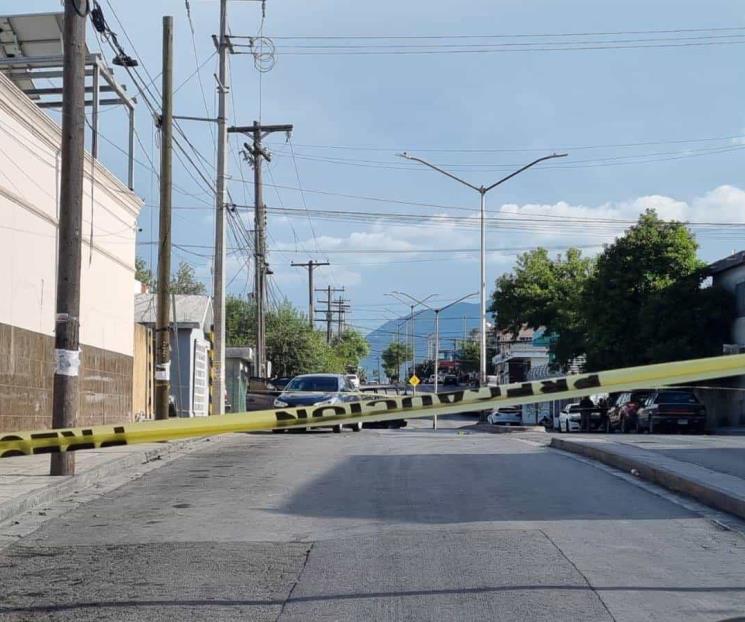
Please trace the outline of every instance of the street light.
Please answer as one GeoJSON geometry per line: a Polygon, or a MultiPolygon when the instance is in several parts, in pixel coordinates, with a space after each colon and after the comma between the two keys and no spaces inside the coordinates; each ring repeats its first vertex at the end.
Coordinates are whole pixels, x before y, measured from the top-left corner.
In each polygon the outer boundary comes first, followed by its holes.
{"type": "Polygon", "coordinates": [[[480,381],[483,385],[486,380],[486,277],[485,228],[485,196],[489,191],[531,167],[543,161],[556,158],[566,157],[568,154],[553,154],[539,158],[492,184],[488,186],[476,186],[437,166],[427,161],[404,152],[397,156],[410,160],[418,162],[480,193],[480,312],[481,316],[480,323],[480,381]]]}
{"type": "MultiPolygon", "coordinates": [[[[433,296],[430,296],[421,301],[403,292],[396,292],[411,299],[415,302],[426,307],[435,313],[435,344],[434,373],[435,381],[434,392],[438,393],[439,373],[439,316],[440,312],[449,308],[462,301],[472,297],[478,295],[478,291],[464,296],[448,304],[438,308],[434,308],[424,302],[433,296]]],[[[433,429],[437,429],[437,414],[433,415],[433,429]]]]}
{"type": "MultiPolygon", "coordinates": [[[[407,304],[410,308],[411,331],[412,343],[412,368],[414,375],[416,372],[415,366],[416,364],[416,340],[414,318],[415,317],[414,308],[420,304],[427,306],[424,302],[417,301],[406,294],[397,291],[393,291],[385,294],[385,295],[393,297],[403,304],[407,304]],[[412,304],[409,302],[401,299],[401,295],[407,296],[417,304],[412,304]]],[[[424,301],[428,300],[434,296],[433,294],[424,299],[424,301]]],[[[414,393],[416,392],[416,388],[414,385],[414,393]]]]}

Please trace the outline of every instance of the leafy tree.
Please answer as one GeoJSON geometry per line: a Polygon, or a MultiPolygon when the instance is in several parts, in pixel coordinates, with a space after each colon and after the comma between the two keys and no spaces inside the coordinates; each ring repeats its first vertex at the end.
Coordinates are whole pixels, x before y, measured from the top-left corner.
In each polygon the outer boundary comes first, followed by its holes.
{"type": "Polygon", "coordinates": [[[700,272],[704,264],[698,260],[696,253],[698,246],[693,235],[683,223],[662,221],[653,210],[647,210],[627,232],[606,248],[598,258],[595,272],[586,284],[583,300],[586,331],[587,370],[596,370],[673,360],[683,351],[694,357],[706,353],[709,349],[699,350],[704,342],[714,339],[718,349],[723,341],[709,332],[718,322],[728,328],[730,324],[730,306],[725,303],[718,310],[711,305],[723,299],[721,292],[700,290],[700,272]],[[699,309],[711,314],[707,317],[698,316],[699,309]]]}
{"type": "Polygon", "coordinates": [[[267,315],[267,358],[273,362],[273,375],[284,376],[291,376],[302,373],[326,371],[341,371],[339,362],[320,331],[316,331],[308,325],[307,318],[290,304],[286,303],[267,315]]]}
{"type": "Polygon", "coordinates": [[[225,303],[226,341],[227,346],[232,347],[246,346],[255,344],[255,305],[248,301],[238,297],[232,296],[227,296],[225,303]]]}
{"type": "Polygon", "coordinates": [[[569,249],[566,253],[552,258],[546,249],[538,248],[518,256],[514,273],[502,275],[497,281],[490,311],[495,314],[497,327],[501,330],[507,330],[515,334],[525,325],[534,329],[545,327],[547,333],[557,336],[552,340],[551,350],[558,364],[563,366],[585,350],[585,333],[583,309],[583,294],[594,267],[594,260],[582,256],[581,250],[569,249]]]}
{"type": "Polygon", "coordinates": [[[136,257],[135,262],[135,279],[141,283],[152,288],[154,284],[154,277],[152,271],[148,268],[145,260],[139,257],[136,257]]]}
{"type": "Polygon", "coordinates": [[[382,352],[381,357],[385,374],[392,379],[399,380],[399,368],[404,362],[411,359],[412,355],[412,350],[410,345],[399,342],[393,342],[382,352]]]}
{"type": "Polygon", "coordinates": [[[171,277],[170,289],[173,294],[183,294],[202,295],[206,294],[206,289],[203,283],[196,278],[194,268],[189,264],[182,261],[179,264],[176,274],[171,277]]]}
{"type": "Polygon", "coordinates": [[[480,343],[473,341],[465,341],[456,354],[456,358],[460,361],[460,370],[467,373],[469,372],[478,371],[480,368],[480,343]]]}
{"type": "Polygon", "coordinates": [[[351,329],[346,329],[342,334],[335,337],[332,344],[335,354],[343,368],[346,370],[356,371],[360,362],[369,352],[369,345],[366,339],[358,332],[351,329]]]}

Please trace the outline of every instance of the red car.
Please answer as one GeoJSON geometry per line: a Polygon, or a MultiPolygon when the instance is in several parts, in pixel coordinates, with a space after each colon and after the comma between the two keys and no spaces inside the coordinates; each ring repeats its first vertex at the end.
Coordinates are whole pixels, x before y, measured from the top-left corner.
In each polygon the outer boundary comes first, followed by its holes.
{"type": "Polygon", "coordinates": [[[654,392],[651,390],[637,390],[623,393],[617,398],[614,404],[608,411],[608,427],[609,431],[619,430],[625,434],[636,429],[637,417],[638,411],[647,399],[654,392]]]}

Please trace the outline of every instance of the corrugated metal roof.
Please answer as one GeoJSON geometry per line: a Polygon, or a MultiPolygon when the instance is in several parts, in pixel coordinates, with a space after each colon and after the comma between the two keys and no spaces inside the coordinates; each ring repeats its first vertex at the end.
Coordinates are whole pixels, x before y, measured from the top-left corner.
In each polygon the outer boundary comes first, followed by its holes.
{"type": "MultiPolygon", "coordinates": [[[[186,326],[201,327],[204,331],[209,330],[213,322],[211,297],[204,295],[175,295],[175,307],[177,324],[186,326]]],[[[156,316],[156,295],[152,293],[135,294],[135,301],[134,322],[144,324],[155,324],[156,316]]],[[[174,306],[171,305],[170,314],[171,322],[174,322],[174,306]]]]}

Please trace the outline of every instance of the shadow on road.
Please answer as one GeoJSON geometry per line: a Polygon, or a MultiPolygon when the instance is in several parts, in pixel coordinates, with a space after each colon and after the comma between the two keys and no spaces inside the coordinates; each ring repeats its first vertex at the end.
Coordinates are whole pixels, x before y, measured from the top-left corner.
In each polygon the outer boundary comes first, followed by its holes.
{"type": "Polygon", "coordinates": [[[335,517],[436,524],[458,522],[501,521],[609,520],[626,519],[634,520],[686,518],[694,515],[678,505],[660,502],[659,498],[620,479],[578,461],[550,452],[531,453],[366,455],[350,457],[297,491],[280,511],[285,514],[328,518],[335,517]]]}

